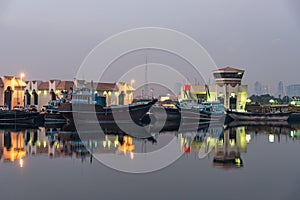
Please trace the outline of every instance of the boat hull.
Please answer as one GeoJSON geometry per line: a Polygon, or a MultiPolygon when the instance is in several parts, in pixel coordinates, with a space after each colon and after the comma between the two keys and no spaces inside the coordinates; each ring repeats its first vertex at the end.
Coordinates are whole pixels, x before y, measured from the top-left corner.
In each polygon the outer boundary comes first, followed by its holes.
{"type": "Polygon", "coordinates": [[[44,116],[45,124],[62,124],[66,123],[66,119],[59,113],[45,113],[44,116]]]}
{"type": "Polygon", "coordinates": [[[289,117],[291,114],[290,112],[274,113],[251,113],[243,112],[227,111],[227,113],[229,116],[235,120],[242,121],[287,121],[289,117]]]}
{"type": "Polygon", "coordinates": [[[92,123],[106,123],[129,122],[134,122],[137,124],[142,124],[144,118],[151,107],[157,100],[153,100],[153,101],[146,104],[132,104],[127,106],[123,106],[103,107],[99,105],[85,104],[75,104],[73,105],[70,103],[61,104],[59,107],[59,111],[68,121],[72,123],[76,120],[78,122],[85,123],[83,122],[92,123]]]}
{"type": "Polygon", "coordinates": [[[38,112],[31,112],[19,111],[15,110],[13,111],[4,111],[0,112],[0,124],[34,124],[36,119],[38,118],[39,114],[38,112]]]}
{"type": "Polygon", "coordinates": [[[183,109],[165,108],[164,107],[165,111],[163,109],[152,107],[150,111],[155,117],[157,120],[166,119],[166,121],[170,121],[197,122],[195,121],[206,122],[215,121],[219,122],[225,119],[225,114],[223,113],[214,113],[205,111],[201,111],[197,109],[194,108],[190,109],[183,109]]]}

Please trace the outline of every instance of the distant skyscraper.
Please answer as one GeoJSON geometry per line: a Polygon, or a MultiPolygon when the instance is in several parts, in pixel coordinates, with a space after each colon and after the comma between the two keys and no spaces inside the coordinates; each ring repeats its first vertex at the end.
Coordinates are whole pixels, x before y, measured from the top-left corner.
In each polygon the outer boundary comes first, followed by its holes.
{"type": "Polygon", "coordinates": [[[262,95],[266,94],[270,94],[270,87],[267,85],[263,85],[262,88],[261,94],[264,94],[262,95]]]}
{"type": "Polygon", "coordinates": [[[254,85],[255,93],[257,95],[261,95],[262,93],[262,86],[260,82],[256,81],[254,85]]]}
{"type": "Polygon", "coordinates": [[[281,81],[278,83],[277,96],[283,97],[284,93],[284,91],[283,82],[281,81]]]}
{"type": "Polygon", "coordinates": [[[286,90],[287,94],[287,96],[291,97],[295,96],[299,96],[300,98],[300,84],[293,84],[295,85],[291,85],[287,86],[286,90]]]}

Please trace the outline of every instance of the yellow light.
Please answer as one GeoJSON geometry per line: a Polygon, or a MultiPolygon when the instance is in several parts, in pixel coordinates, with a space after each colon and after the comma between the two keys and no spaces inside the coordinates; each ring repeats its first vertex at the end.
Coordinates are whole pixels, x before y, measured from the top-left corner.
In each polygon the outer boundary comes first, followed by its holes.
{"type": "Polygon", "coordinates": [[[240,158],[235,158],[235,162],[238,166],[242,163],[241,162],[240,158]]]}
{"type": "Polygon", "coordinates": [[[275,137],[274,134],[270,134],[269,137],[269,142],[272,143],[275,141],[275,137]]]}
{"type": "Polygon", "coordinates": [[[25,75],[23,72],[21,73],[20,74],[21,81],[25,76],[25,75]]]}
{"type": "Polygon", "coordinates": [[[45,141],[43,141],[43,147],[45,148],[47,146],[47,142],[45,141]]]}
{"type": "Polygon", "coordinates": [[[231,147],[235,146],[235,140],[231,139],[230,141],[230,145],[231,147]]]}
{"type": "Polygon", "coordinates": [[[250,134],[246,134],[246,139],[247,143],[249,143],[251,139],[251,135],[250,134]]]}
{"type": "Polygon", "coordinates": [[[37,143],[37,147],[40,147],[41,145],[41,143],[38,139],[37,143]]]}
{"type": "Polygon", "coordinates": [[[109,90],[108,95],[111,96],[111,91],[110,92],[109,90]]]}
{"type": "Polygon", "coordinates": [[[290,131],[290,136],[293,137],[294,137],[295,133],[295,131],[293,130],[290,131]]]}
{"type": "Polygon", "coordinates": [[[20,167],[23,168],[24,164],[24,163],[23,159],[20,159],[19,162],[20,167]]]}
{"type": "Polygon", "coordinates": [[[130,157],[132,161],[134,158],[134,153],[132,152],[130,152],[130,157]]]}
{"type": "Polygon", "coordinates": [[[114,141],[114,146],[115,148],[118,147],[119,143],[118,141],[114,141]]]}

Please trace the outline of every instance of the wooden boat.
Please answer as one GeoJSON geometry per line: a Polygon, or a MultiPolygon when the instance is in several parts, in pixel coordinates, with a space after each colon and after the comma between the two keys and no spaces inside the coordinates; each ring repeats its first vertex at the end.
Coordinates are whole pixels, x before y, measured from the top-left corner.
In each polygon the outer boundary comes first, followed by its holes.
{"type": "Polygon", "coordinates": [[[68,102],[59,105],[59,112],[70,122],[74,122],[74,119],[76,119],[76,122],[83,123],[103,123],[108,124],[110,123],[115,124],[116,122],[120,123],[131,122],[141,125],[143,124],[143,119],[147,114],[152,105],[158,101],[155,99],[150,102],[141,104],[131,104],[127,105],[111,106],[105,107],[98,104],[76,104],[78,103],[73,104],[68,102]]]}
{"type": "Polygon", "coordinates": [[[66,120],[60,112],[59,114],[58,108],[49,107],[47,108],[46,109],[46,110],[44,114],[45,124],[65,124],[66,122],[66,120]]]}
{"type": "Polygon", "coordinates": [[[291,114],[291,112],[285,112],[267,113],[259,113],[249,112],[245,112],[229,111],[228,109],[227,113],[229,116],[235,120],[246,121],[284,121],[288,120],[288,119],[291,114]]]}
{"type": "Polygon", "coordinates": [[[0,114],[0,124],[34,124],[36,119],[38,118],[39,114],[38,112],[30,112],[15,110],[11,110],[9,111],[1,111],[0,114]]]}
{"type": "Polygon", "coordinates": [[[58,110],[58,105],[62,102],[58,101],[56,101],[52,100],[48,102],[48,105],[44,105],[42,110],[41,115],[42,115],[44,119],[44,123],[45,125],[54,124],[65,124],[66,122],[66,120],[58,110]]]}
{"type": "Polygon", "coordinates": [[[169,107],[161,106],[156,106],[156,105],[152,107],[151,108],[150,110],[151,116],[155,117],[153,119],[156,121],[162,121],[160,120],[169,121],[180,123],[180,112],[178,108],[169,107]]]}
{"type": "Polygon", "coordinates": [[[225,120],[226,115],[225,114],[225,109],[223,103],[222,105],[219,101],[215,101],[213,102],[203,102],[201,103],[204,107],[201,112],[204,114],[210,114],[210,120],[213,122],[224,122],[225,120]]]}
{"type": "Polygon", "coordinates": [[[227,128],[237,127],[244,126],[248,126],[255,127],[259,126],[274,127],[288,127],[289,125],[288,121],[256,121],[239,121],[235,120],[231,122],[227,125],[227,128]]]}

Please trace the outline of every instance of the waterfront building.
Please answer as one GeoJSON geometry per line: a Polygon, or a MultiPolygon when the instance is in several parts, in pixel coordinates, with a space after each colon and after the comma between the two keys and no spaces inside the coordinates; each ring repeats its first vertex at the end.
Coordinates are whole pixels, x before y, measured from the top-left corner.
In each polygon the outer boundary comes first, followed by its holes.
{"type": "Polygon", "coordinates": [[[87,88],[93,90],[95,94],[97,94],[100,96],[105,96],[106,98],[106,105],[124,105],[132,103],[133,97],[133,91],[135,91],[135,89],[130,84],[123,82],[112,83],[96,82],[86,82],[83,80],[74,80],[74,85],[76,89],[75,90],[83,88],[87,88]]]}
{"type": "Polygon", "coordinates": [[[49,81],[42,81],[37,83],[40,83],[37,86],[37,92],[39,100],[38,103],[38,108],[41,109],[43,105],[47,105],[50,99],[49,93],[50,89],[49,88],[49,81]]]}
{"type": "Polygon", "coordinates": [[[225,107],[229,109],[240,110],[244,110],[246,105],[246,101],[248,97],[248,89],[247,85],[241,85],[241,81],[245,70],[241,70],[229,67],[225,67],[227,68],[223,68],[213,71],[215,79],[216,84],[212,85],[187,85],[189,84],[183,86],[181,92],[181,99],[195,98],[200,99],[204,101],[219,101],[224,104],[225,107]]]}
{"type": "Polygon", "coordinates": [[[213,73],[217,87],[218,98],[224,99],[224,104],[225,108],[241,110],[245,109],[246,102],[248,95],[248,87],[245,85],[241,85],[241,81],[244,73],[244,70],[237,69],[230,67],[225,67],[227,68],[223,68],[213,71],[213,73]]]}
{"type": "MultiPolygon", "coordinates": [[[[132,103],[134,89],[130,84],[123,82],[112,83],[94,82],[93,87],[96,93],[101,96],[105,96],[106,98],[106,104],[109,105],[126,105],[132,103]]],[[[91,83],[88,83],[86,87],[91,88],[91,83]]]]}
{"type": "MultiPolygon", "coordinates": [[[[60,93],[60,89],[56,87],[63,81],[57,80],[42,81],[40,80],[33,80],[31,81],[26,81],[27,85],[25,89],[26,90],[28,90],[31,95],[31,104],[35,104],[38,108],[39,109],[41,109],[43,105],[47,105],[50,99],[50,91],[53,90],[56,94],[58,97],[60,93]]],[[[59,87],[62,88],[64,87],[59,87]]]]}
{"type": "Polygon", "coordinates": [[[133,100],[133,92],[136,90],[131,86],[133,85],[123,82],[118,82],[117,84],[118,90],[119,88],[118,92],[115,93],[115,96],[118,96],[118,100],[117,104],[124,104],[124,105],[131,104],[133,100]],[[119,101],[122,101],[122,97],[123,99],[123,103],[119,101]]]}
{"type": "Polygon", "coordinates": [[[52,88],[54,92],[55,90],[55,93],[59,95],[62,92],[67,92],[71,89],[72,89],[74,85],[74,81],[60,81],[56,80],[57,84],[56,85],[54,80],[50,80],[49,82],[50,86],[50,91],[52,88]],[[52,84],[51,86],[51,82],[53,82],[52,84]]]}
{"type": "MultiPolygon", "coordinates": [[[[91,82],[87,83],[83,80],[66,81],[56,80],[41,81],[41,80],[24,81],[20,78],[12,76],[5,76],[0,78],[0,105],[4,105],[5,90],[9,87],[11,88],[11,108],[16,105],[24,105],[24,92],[27,91],[30,95],[30,100],[31,104],[35,104],[40,110],[45,104],[46,106],[51,98],[50,94],[52,90],[56,95],[56,99],[62,98],[62,93],[67,94],[70,89],[73,89],[73,87],[80,87],[78,88],[86,87],[91,89],[91,82]]],[[[131,104],[133,100],[133,92],[136,90],[129,84],[124,82],[110,83],[101,83],[93,83],[93,87],[96,93],[101,96],[106,96],[107,105],[131,104]]]]}
{"type": "Polygon", "coordinates": [[[22,79],[21,77],[9,76],[4,76],[0,78],[0,103],[1,105],[6,104],[10,104],[10,107],[13,108],[14,106],[19,105],[23,106],[24,104],[24,89],[25,89],[27,85],[26,84],[22,79]],[[5,103],[5,96],[7,97],[9,96],[5,95],[5,91],[8,91],[9,88],[10,94],[9,100],[6,98],[7,101],[5,103]]]}
{"type": "Polygon", "coordinates": [[[87,82],[87,88],[93,89],[99,96],[105,96],[106,98],[106,105],[117,105],[118,103],[118,93],[119,89],[116,83],[108,83],[92,82],[94,83],[89,82],[88,84],[87,82]]]}

